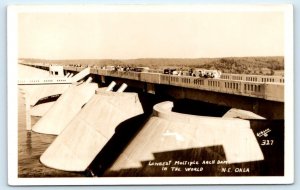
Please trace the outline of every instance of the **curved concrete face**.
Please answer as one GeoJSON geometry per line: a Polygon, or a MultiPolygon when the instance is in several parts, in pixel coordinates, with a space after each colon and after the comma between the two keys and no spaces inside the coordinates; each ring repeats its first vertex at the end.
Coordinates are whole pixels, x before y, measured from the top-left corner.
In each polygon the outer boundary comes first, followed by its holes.
{"type": "MultiPolygon", "coordinates": [[[[227,163],[239,163],[253,161],[263,160],[264,158],[263,154],[252,130],[251,131],[249,121],[239,119],[208,117],[183,114],[172,112],[173,102],[164,102],[154,106],[154,111],[156,116],[152,117],[117,159],[109,170],[114,171],[125,169],[141,168],[146,161],[155,160],[154,154],[162,153],[172,151],[194,149],[216,146],[222,146],[224,150],[227,163]]],[[[177,157],[172,159],[178,159],[177,157]]]]}
{"type": "Polygon", "coordinates": [[[40,133],[57,135],[61,133],[61,132],[67,125],[75,116],[81,109],[84,104],[87,103],[94,94],[98,86],[96,83],[83,83],[78,85],[72,85],[65,93],[60,96],[51,108],[33,127],[33,131],[40,133]]]}
{"type": "Polygon", "coordinates": [[[137,115],[143,114],[143,108],[136,93],[122,93],[99,91],[85,106],[68,125],[64,130],[53,142],[41,156],[40,161],[45,165],[52,168],[69,171],[85,171],[86,169],[109,140],[115,132],[115,128],[121,123],[137,115]]]}
{"type": "Polygon", "coordinates": [[[35,105],[40,99],[47,97],[64,93],[71,85],[72,84],[52,84],[50,85],[23,85],[21,88],[25,91],[27,96],[29,96],[31,106],[35,105]]]}
{"type": "Polygon", "coordinates": [[[244,110],[233,108],[231,109],[222,116],[224,118],[232,118],[249,119],[267,119],[250,111],[244,110]]]}
{"type": "Polygon", "coordinates": [[[30,111],[30,115],[32,116],[36,116],[41,117],[45,115],[48,111],[53,106],[55,102],[49,102],[41,104],[40,104],[33,107],[30,111]]]}

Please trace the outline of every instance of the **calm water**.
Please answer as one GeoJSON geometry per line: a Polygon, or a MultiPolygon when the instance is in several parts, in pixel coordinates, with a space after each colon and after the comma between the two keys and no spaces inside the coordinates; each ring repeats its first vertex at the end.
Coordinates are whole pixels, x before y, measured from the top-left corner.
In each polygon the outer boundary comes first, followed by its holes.
{"type": "MultiPolygon", "coordinates": [[[[41,134],[31,131],[26,131],[25,112],[25,102],[23,98],[21,93],[19,93],[18,100],[18,149],[18,176],[21,177],[52,177],[50,176],[57,177],[85,177],[84,173],[68,172],[58,170],[49,168],[44,166],[39,160],[39,159],[42,154],[46,149],[52,142],[55,138],[57,137],[53,135],[49,135],[41,134]]],[[[32,117],[32,126],[38,121],[39,117],[32,117]]]]}

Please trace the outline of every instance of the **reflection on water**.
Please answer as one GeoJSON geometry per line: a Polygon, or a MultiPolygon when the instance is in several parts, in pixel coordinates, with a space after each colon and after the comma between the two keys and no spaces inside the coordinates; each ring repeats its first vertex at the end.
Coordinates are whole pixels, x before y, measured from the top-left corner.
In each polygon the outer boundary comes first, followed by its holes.
{"type": "Polygon", "coordinates": [[[31,137],[31,132],[28,131],[27,133],[26,142],[26,151],[27,155],[31,155],[32,153],[32,149],[31,142],[32,144],[31,137]]]}
{"type": "MultiPolygon", "coordinates": [[[[41,155],[57,136],[41,134],[29,131],[26,130],[24,97],[23,99],[21,92],[19,94],[19,100],[18,104],[19,108],[18,119],[18,176],[21,177],[81,177],[85,177],[84,173],[68,172],[58,170],[49,168],[40,163],[39,159],[41,155]]],[[[39,117],[32,117],[32,126],[38,121],[39,117]]]]}

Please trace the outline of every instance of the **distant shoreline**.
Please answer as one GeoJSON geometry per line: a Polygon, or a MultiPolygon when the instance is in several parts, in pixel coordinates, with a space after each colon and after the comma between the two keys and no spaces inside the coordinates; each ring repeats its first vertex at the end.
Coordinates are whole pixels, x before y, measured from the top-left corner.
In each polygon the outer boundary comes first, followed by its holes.
{"type": "Polygon", "coordinates": [[[213,69],[222,71],[223,73],[244,74],[276,75],[283,75],[284,65],[284,56],[270,56],[262,57],[258,56],[256,57],[236,57],[214,58],[150,58],[128,59],[80,59],[74,60],[70,59],[64,60],[49,60],[45,59],[23,58],[18,59],[25,62],[36,63],[54,64],[67,65],[72,65],[76,64],[94,66],[104,66],[111,65],[118,66],[116,65],[127,66],[145,66],[149,67],[153,69],[163,69],[169,67],[182,68],[180,69],[196,68],[213,69]]]}

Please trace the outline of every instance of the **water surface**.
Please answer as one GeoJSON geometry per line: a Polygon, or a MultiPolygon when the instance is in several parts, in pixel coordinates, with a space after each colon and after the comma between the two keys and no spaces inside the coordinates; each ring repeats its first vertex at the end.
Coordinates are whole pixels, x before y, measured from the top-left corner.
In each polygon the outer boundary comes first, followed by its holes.
{"type": "MultiPolygon", "coordinates": [[[[50,168],[47,167],[42,164],[39,159],[42,154],[53,141],[57,137],[54,135],[50,135],[42,134],[31,131],[26,130],[25,109],[25,103],[22,92],[19,92],[18,99],[18,176],[21,177],[85,177],[84,173],[70,172],[63,171],[50,168]]],[[[31,122],[32,126],[38,121],[39,117],[31,117],[32,121],[31,122]]]]}

